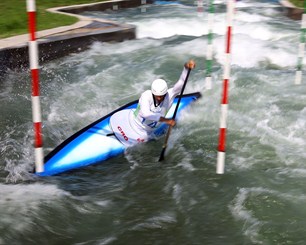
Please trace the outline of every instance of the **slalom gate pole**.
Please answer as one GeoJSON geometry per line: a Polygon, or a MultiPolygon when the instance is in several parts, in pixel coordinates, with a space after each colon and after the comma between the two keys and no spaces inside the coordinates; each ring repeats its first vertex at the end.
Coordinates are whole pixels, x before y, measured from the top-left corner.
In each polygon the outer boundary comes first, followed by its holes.
{"type": "Polygon", "coordinates": [[[197,8],[198,16],[202,16],[203,12],[203,0],[197,0],[197,8]]]}
{"type": "Polygon", "coordinates": [[[208,43],[206,53],[206,87],[207,89],[211,89],[212,85],[212,79],[211,75],[212,71],[212,65],[213,47],[213,43],[212,45],[213,39],[213,30],[214,10],[214,6],[213,4],[214,0],[208,0],[209,4],[208,21],[208,43]]]}
{"type": "Polygon", "coordinates": [[[229,85],[230,73],[231,65],[230,67],[231,59],[231,52],[230,54],[231,46],[232,26],[234,11],[235,0],[227,0],[227,27],[226,44],[225,61],[224,65],[223,86],[223,92],[221,102],[220,128],[217,161],[216,174],[223,174],[224,172],[225,159],[226,143],[226,128],[227,124],[228,102],[228,89],[229,85]]]}
{"type": "Polygon", "coordinates": [[[298,55],[297,67],[295,79],[295,84],[297,85],[301,84],[302,78],[302,68],[304,53],[305,46],[306,32],[306,0],[304,0],[304,12],[302,16],[301,26],[300,39],[298,55]]]}
{"type": "Polygon", "coordinates": [[[39,84],[38,51],[38,47],[35,36],[36,32],[36,7],[35,0],[27,0],[28,24],[29,32],[29,36],[30,36],[28,45],[29,47],[29,56],[31,73],[32,81],[32,111],[34,131],[34,136],[35,158],[35,166],[36,172],[44,172],[43,152],[42,129],[41,116],[39,84]]]}

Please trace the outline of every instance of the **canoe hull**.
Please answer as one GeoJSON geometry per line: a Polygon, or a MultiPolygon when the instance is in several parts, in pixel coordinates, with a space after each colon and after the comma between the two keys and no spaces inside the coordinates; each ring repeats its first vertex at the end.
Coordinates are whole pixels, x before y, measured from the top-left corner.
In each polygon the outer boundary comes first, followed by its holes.
{"type": "MultiPolygon", "coordinates": [[[[121,107],[84,128],[79,131],[70,137],[58,146],[45,157],[44,173],[35,173],[40,176],[50,176],[91,165],[97,164],[115,156],[122,154],[126,148],[115,136],[106,136],[112,133],[112,131],[109,124],[110,118],[116,112],[127,109],[136,109],[138,101],[134,101],[121,107]]],[[[183,95],[178,111],[179,112],[196,100],[201,96],[200,93],[189,94],[183,95]]],[[[169,118],[173,115],[177,100],[176,98],[173,104],[167,115],[169,118]]],[[[166,127],[164,124],[155,131],[157,135],[162,133],[166,127]]]]}

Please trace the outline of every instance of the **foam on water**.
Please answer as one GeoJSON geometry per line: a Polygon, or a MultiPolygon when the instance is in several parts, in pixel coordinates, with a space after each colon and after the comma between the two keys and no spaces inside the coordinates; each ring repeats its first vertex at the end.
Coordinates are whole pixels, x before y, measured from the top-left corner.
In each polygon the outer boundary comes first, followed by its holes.
{"type": "MultiPolygon", "coordinates": [[[[245,189],[241,189],[240,188],[239,193],[233,201],[232,205],[229,207],[233,216],[237,219],[243,221],[244,223],[244,232],[246,236],[250,237],[251,241],[256,243],[261,241],[257,239],[258,233],[260,229],[263,224],[260,220],[253,216],[252,211],[249,210],[244,206],[247,199],[250,193],[250,191],[245,189]]],[[[253,190],[262,192],[263,190],[259,189],[253,190]]]]}
{"type": "MultiPolygon", "coordinates": [[[[292,48],[285,49],[288,42],[276,44],[275,40],[294,38],[297,43],[298,41],[294,31],[279,32],[270,22],[278,12],[266,17],[259,13],[250,13],[242,11],[237,11],[235,15],[234,28],[234,36],[232,42],[232,64],[247,68],[257,66],[261,64],[267,64],[274,65],[278,67],[295,67],[297,50],[292,50],[292,48]],[[273,42],[266,42],[268,39],[273,42]],[[250,42],[252,47],[250,50],[250,42]]],[[[169,18],[169,13],[173,12],[173,10],[163,6],[149,8],[148,13],[143,13],[143,19],[136,20],[135,16],[129,20],[129,16],[124,16],[128,22],[137,26],[137,34],[138,38],[149,38],[162,39],[179,35],[183,35],[199,37],[208,34],[207,25],[207,14],[201,18],[197,17],[193,12],[195,8],[183,6],[176,7],[182,11],[178,17],[169,18]],[[151,13],[155,8],[159,8],[159,12],[160,17],[156,19],[151,13]]],[[[224,64],[224,45],[225,25],[226,17],[224,13],[215,14],[213,31],[216,35],[213,41],[215,57],[220,64],[224,64]]],[[[203,47],[204,50],[207,45],[207,40],[200,39],[174,47],[172,51],[192,55],[199,56],[199,47],[203,47]]],[[[130,52],[140,47],[133,42],[128,45],[119,45],[118,50],[108,49],[99,49],[94,52],[98,53],[104,50],[101,54],[106,54],[109,52],[115,54],[130,52]]],[[[146,40],[139,40],[137,43],[141,42],[144,47],[150,48],[154,45],[162,45],[156,40],[149,42],[146,40]]],[[[257,7],[275,6],[267,3],[258,3],[257,7]]],[[[255,5],[253,2],[246,2],[246,7],[255,5]]]]}
{"type": "MultiPolygon", "coordinates": [[[[244,224],[244,231],[245,235],[249,237],[252,242],[257,243],[261,243],[263,242],[261,233],[264,233],[264,230],[267,226],[271,230],[279,228],[277,227],[282,225],[270,221],[273,216],[279,216],[279,210],[288,209],[293,213],[295,212],[295,208],[300,207],[306,199],[305,195],[298,196],[294,193],[285,193],[259,187],[255,188],[243,188],[239,189],[239,192],[235,198],[229,206],[231,212],[235,219],[242,221],[244,224]],[[265,208],[271,209],[270,214],[262,214],[261,210],[265,208]],[[270,218],[266,216],[270,216],[270,218]]],[[[302,217],[293,217],[291,221],[295,223],[299,223],[302,217]]],[[[301,213],[305,213],[306,209],[301,210],[301,213]]],[[[285,224],[283,224],[285,230],[285,224]]]]}
{"type": "Polygon", "coordinates": [[[28,184],[8,185],[0,184],[0,211],[1,215],[0,230],[9,228],[13,233],[13,231],[20,232],[25,231],[29,229],[29,225],[33,222],[32,220],[36,218],[39,213],[44,212],[41,208],[42,205],[50,205],[55,206],[59,205],[57,201],[63,200],[70,196],[70,194],[64,191],[57,188],[56,186],[43,184],[34,183],[32,184],[28,184]]]}
{"type": "Polygon", "coordinates": [[[183,22],[181,18],[170,18],[172,19],[147,20],[140,22],[134,22],[130,23],[138,26],[137,33],[137,38],[145,38],[150,37],[154,38],[159,39],[165,38],[177,35],[202,36],[201,35],[207,34],[207,31],[201,22],[196,19],[183,22]],[[191,24],[194,28],[189,28],[191,24]]]}
{"type": "MultiPolygon", "coordinates": [[[[299,86],[293,86],[300,25],[283,17],[278,9],[262,1],[243,1],[235,16],[232,50],[232,67],[229,88],[229,104],[226,173],[223,177],[214,175],[216,161],[225,45],[225,7],[221,5],[215,15],[214,33],[213,90],[205,90],[205,58],[207,43],[207,15],[197,16],[196,7],[175,5],[159,9],[148,8],[146,13],[135,15],[118,13],[120,19],[137,25],[139,39],[115,44],[95,43],[89,50],[48,63],[42,67],[42,100],[44,128],[45,152],[49,151],[78,130],[123,104],[138,98],[144,90],[149,89],[151,81],[163,76],[171,85],[177,80],[184,62],[191,57],[197,61],[197,68],[192,71],[185,92],[201,91],[204,96],[181,116],[181,120],[170,136],[166,164],[155,164],[161,149],[162,140],[127,150],[125,157],[119,157],[99,166],[59,177],[55,180],[70,191],[63,191],[50,184],[40,184],[28,172],[33,162],[31,109],[24,106],[30,103],[30,85],[22,85],[27,75],[22,73],[12,74],[0,94],[1,107],[11,112],[10,116],[5,115],[0,137],[2,183],[32,181],[27,185],[1,185],[1,227],[14,227],[9,242],[20,235],[34,232],[33,220],[46,225],[46,229],[61,238],[82,236],[90,229],[90,237],[87,242],[110,244],[120,238],[116,235],[133,231],[147,238],[146,230],[162,229],[174,231],[172,235],[179,234],[190,243],[199,244],[203,241],[203,235],[210,238],[211,244],[220,244],[237,242],[267,244],[284,242],[283,237],[293,244],[303,241],[305,226],[301,217],[306,216],[304,179],[305,175],[306,117],[304,82],[299,86]],[[54,214],[66,216],[68,222],[74,222],[68,230],[52,228],[54,214]],[[47,207],[51,215],[44,216],[40,206],[47,207]],[[82,216],[84,225],[72,218],[76,214],[82,216]],[[77,184],[73,187],[73,177],[78,177],[77,184]],[[91,185],[87,194],[85,184],[91,185]],[[114,165],[116,170],[107,168],[114,165]],[[74,191],[78,196],[71,196],[74,191]]],[[[85,242],[82,238],[63,242],[78,244],[85,242]]],[[[0,243],[8,241],[0,235],[0,243]]],[[[127,236],[136,237],[131,232],[127,236]]]]}
{"type": "Polygon", "coordinates": [[[32,171],[34,158],[32,153],[33,147],[28,144],[32,135],[31,123],[26,124],[22,125],[6,126],[6,133],[0,137],[1,156],[3,163],[2,167],[8,174],[6,177],[6,182],[16,182],[20,180],[25,181],[33,178],[29,172],[32,171]],[[19,150],[22,149],[22,151],[19,150]]]}
{"type": "Polygon", "coordinates": [[[168,213],[157,214],[156,216],[151,217],[147,219],[142,223],[137,224],[133,227],[130,229],[133,230],[138,231],[150,229],[165,229],[166,226],[177,222],[176,215],[168,212],[168,213]]]}

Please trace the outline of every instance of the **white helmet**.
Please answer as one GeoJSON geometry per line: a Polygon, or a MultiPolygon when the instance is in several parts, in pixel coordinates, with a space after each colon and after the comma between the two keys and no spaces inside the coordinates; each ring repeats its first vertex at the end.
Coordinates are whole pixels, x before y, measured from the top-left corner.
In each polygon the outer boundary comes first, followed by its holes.
{"type": "Polygon", "coordinates": [[[166,81],[162,79],[158,79],[154,80],[151,86],[151,90],[153,95],[160,96],[162,96],[166,94],[168,89],[168,87],[166,81]]]}

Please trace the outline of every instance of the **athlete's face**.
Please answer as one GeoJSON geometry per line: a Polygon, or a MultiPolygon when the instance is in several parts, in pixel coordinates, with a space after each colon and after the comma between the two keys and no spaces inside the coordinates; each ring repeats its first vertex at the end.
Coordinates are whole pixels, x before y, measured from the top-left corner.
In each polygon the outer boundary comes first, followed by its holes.
{"type": "Polygon", "coordinates": [[[155,95],[154,94],[155,99],[158,103],[159,104],[163,101],[166,95],[159,96],[155,95]]]}

